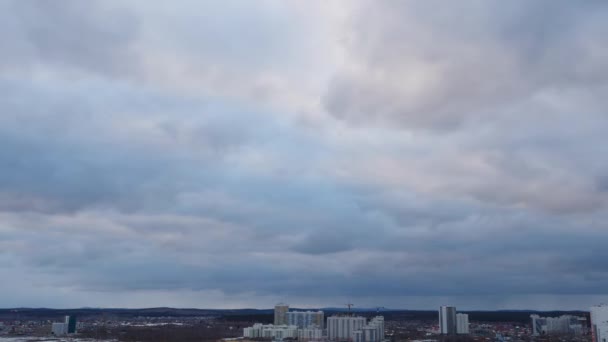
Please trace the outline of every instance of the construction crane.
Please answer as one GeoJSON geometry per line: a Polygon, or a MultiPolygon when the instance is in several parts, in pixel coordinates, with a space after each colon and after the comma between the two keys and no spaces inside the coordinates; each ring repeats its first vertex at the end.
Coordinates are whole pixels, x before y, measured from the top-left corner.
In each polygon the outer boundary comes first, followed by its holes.
{"type": "Polygon", "coordinates": [[[346,303],[348,304],[344,304],[348,307],[348,313],[350,317],[351,314],[351,307],[352,307],[355,305],[351,303],[346,303]]]}

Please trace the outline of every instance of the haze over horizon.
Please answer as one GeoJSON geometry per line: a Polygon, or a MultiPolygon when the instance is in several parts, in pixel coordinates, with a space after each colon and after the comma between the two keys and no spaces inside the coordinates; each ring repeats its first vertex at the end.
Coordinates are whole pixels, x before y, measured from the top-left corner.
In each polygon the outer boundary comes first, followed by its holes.
{"type": "Polygon", "coordinates": [[[397,307],[407,309],[434,309],[446,303],[462,309],[583,309],[608,300],[608,155],[605,148],[608,117],[608,2],[552,0],[374,1],[370,0],[304,1],[180,1],[172,4],[139,0],[1,0],[0,13],[0,307],[209,307],[218,308],[271,307],[282,300],[296,307],[339,307],[351,301],[359,307],[397,307]]]}

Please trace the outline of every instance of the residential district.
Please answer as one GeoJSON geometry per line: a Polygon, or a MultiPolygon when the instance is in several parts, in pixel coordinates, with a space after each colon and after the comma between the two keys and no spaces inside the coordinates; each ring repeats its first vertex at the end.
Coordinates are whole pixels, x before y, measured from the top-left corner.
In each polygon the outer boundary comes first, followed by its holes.
{"type": "Polygon", "coordinates": [[[149,309],[88,309],[68,310],[79,313],[57,316],[61,310],[41,309],[10,309],[0,310],[0,342],[67,341],[141,341],[185,342],[198,341],[246,342],[252,341],[318,342],[389,342],[410,341],[414,342],[455,341],[579,341],[608,342],[608,305],[593,306],[589,312],[546,313],[510,311],[480,312],[472,311],[460,312],[453,306],[441,306],[436,312],[424,311],[388,310],[382,308],[353,310],[350,303],[346,309],[303,310],[291,308],[286,304],[275,305],[274,311],[258,310],[210,310],[161,308],[149,309]]]}

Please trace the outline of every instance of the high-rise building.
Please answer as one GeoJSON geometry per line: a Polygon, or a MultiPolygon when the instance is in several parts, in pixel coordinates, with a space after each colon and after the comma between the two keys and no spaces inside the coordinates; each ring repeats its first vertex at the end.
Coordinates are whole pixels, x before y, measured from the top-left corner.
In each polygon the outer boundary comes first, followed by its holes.
{"type": "Polygon", "coordinates": [[[530,316],[531,320],[532,334],[534,336],[538,336],[544,334],[544,330],[546,326],[546,319],[541,317],[535,314],[530,316]]]}
{"type": "Polygon", "coordinates": [[[385,333],[384,318],[383,316],[375,316],[377,317],[373,318],[369,325],[375,325],[378,332],[378,341],[382,341],[385,337],[385,333]]]}
{"type": "Polygon", "coordinates": [[[286,315],[289,309],[289,305],[282,303],[280,303],[275,306],[274,313],[274,325],[286,325],[287,323],[287,317],[286,315]]]}
{"type": "Polygon", "coordinates": [[[64,322],[60,323],[53,323],[52,326],[52,333],[57,336],[62,336],[68,334],[72,334],[76,333],[76,317],[72,315],[69,315],[64,317],[64,322]]]}
{"type": "Polygon", "coordinates": [[[579,335],[583,334],[585,323],[584,325],[585,318],[571,315],[564,315],[557,317],[541,317],[535,314],[530,316],[531,320],[532,334],[534,336],[549,334],[568,334],[579,335]]]}
{"type": "Polygon", "coordinates": [[[468,314],[461,313],[457,313],[456,315],[457,329],[456,333],[459,334],[469,334],[469,319],[468,314]]]}
{"type": "Polygon", "coordinates": [[[591,316],[591,327],[593,339],[593,342],[608,342],[608,305],[602,305],[594,306],[590,308],[591,316]]]}
{"type": "Polygon", "coordinates": [[[72,334],[76,333],[76,317],[73,315],[68,315],[70,316],[65,316],[65,323],[67,327],[67,332],[68,334],[72,334]]]}
{"type": "Polygon", "coordinates": [[[298,329],[298,341],[318,341],[322,339],[323,337],[323,330],[319,328],[313,327],[310,328],[298,329]]]}
{"type": "Polygon", "coordinates": [[[439,321],[440,333],[446,335],[452,335],[457,333],[456,308],[451,306],[441,306],[439,310],[439,321]]]}
{"type": "Polygon", "coordinates": [[[376,316],[366,325],[359,330],[353,332],[353,342],[380,342],[384,340],[384,316],[376,316]]]}
{"type": "Polygon", "coordinates": [[[301,329],[310,327],[315,326],[322,329],[324,328],[324,315],[323,311],[315,311],[317,312],[309,311],[294,311],[288,312],[286,314],[287,325],[295,325],[301,329]]]}
{"type": "Polygon", "coordinates": [[[56,336],[63,336],[67,334],[67,325],[64,323],[52,323],[52,334],[56,336]]]}
{"type": "Polygon", "coordinates": [[[360,330],[366,325],[366,318],[359,316],[333,316],[327,318],[327,335],[329,340],[336,341],[350,341],[353,337],[353,332],[360,330]]]}
{"type": "Polygon", "coordinates": [[[278,340],[282,340],[288,338],[298,338],[298,330],[296,326],[278,325],[271,325],[273,324],[265,325],[257,323],[250,327],[244,328],[243,335],[247,338],[258,338],[278,340]]]}

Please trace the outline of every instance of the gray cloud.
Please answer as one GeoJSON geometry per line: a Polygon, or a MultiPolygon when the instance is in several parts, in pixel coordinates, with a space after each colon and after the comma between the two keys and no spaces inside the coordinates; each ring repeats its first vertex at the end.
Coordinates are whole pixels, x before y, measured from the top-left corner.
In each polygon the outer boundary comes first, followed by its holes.
{"type": "Polygon", "coordinates": [[[606,47],[603,37],[606,32],[604,15],[608,9],[604,3],[596,2],[577,4],[561,1],[530,2],[517,1],[506,3],[469,1],[456,4],[447,4],[430,1],[397,2],[391,1],[382,4],[367,2],[353,18],[354,33],[345,48],[352,59],[348,67],[337,73],[329,88],[324,101],[329,113],[339,118],[358,123],[378,122],[388,124],[396,123],[408,129],[449,129],[469,122],[490,121],[501,115],[521,115],[525,117],[528,113],[505,113],[505,109],[534,98],[546,92],[563,92],[570,89],[589,89],[607,85],[608,66],[600,56],[606,47]]]}
{"type": "Polygon", "coordinates": [[[116,8],[107,8],[94,1],[84,2],[69,0],[62,0],[52,3],[37,1],[7,1],[2,4],[4,14],[2,28],[2,50],[6,52],[0,65],[6,71],[12,68],[32,68],[51,65],[61,68],[82,70],[103,73],[108,73],[119,76],[137,67],[133,49],[131,45],[136,38],[138,26],[136,18],[127,11],[116,8]]]}
{"type": "Polygon", "coordinates": [[[306,237],[305,240],[294,246],[293,250],[297,252],[316,255],[319,254],[329,254],[351,250],[355,247],[353,243],[353,237],[348,235],[349,231],[337,231],[331,228],[320,231],[316,231],[306,237]]]}
{"type": "Polygon", "coordinates": [[[248,10],[228,5],[187,3],[167,9],[160,4],[62,1],[50,4],[31,0],[0,3],[0,48],[7,52],[0,62],[0,264],[0,293],[16,294],[1,301],[17,306],[190,306],[270,306],[280,300],[296,305],[336,305],[352,299],[359,305],[428,308],[447,301],[484,309],[533,304],[537,308],[584,307],[606,293],[608,272],[602,263],[606,204],[606,162],[602,144],[608,122],[604,112],[606,7],[601,2],[463,2],[456,5],[430,2],[366,2],[346,7],[346,27],[329,7],[296,7],[261,1],[248,10]],[[166,15],[181,23],[166,26],[161,19],[166,15]],[[229,18],[197,25],[199,18],[229,18]],[[307,20],[316,16],[325,24],[313,25],[307,20]]]}

